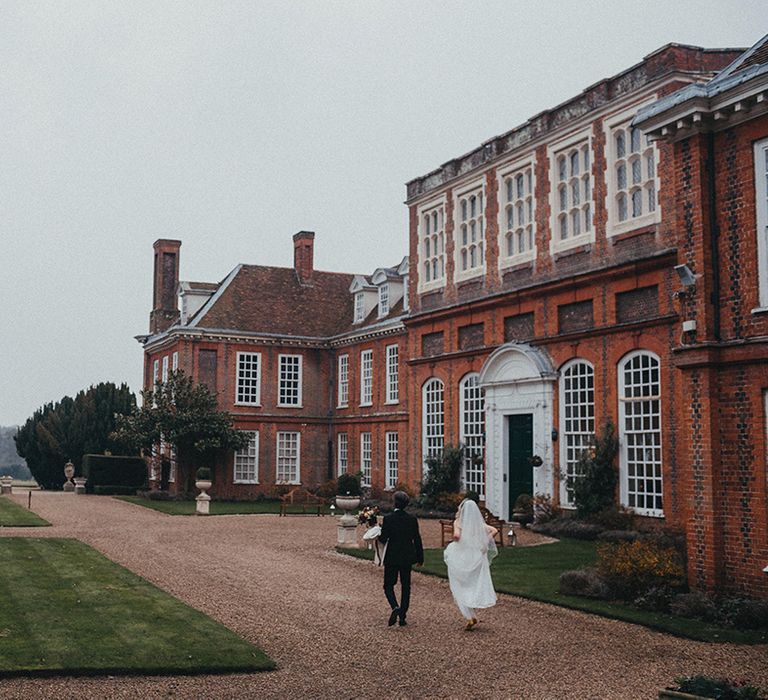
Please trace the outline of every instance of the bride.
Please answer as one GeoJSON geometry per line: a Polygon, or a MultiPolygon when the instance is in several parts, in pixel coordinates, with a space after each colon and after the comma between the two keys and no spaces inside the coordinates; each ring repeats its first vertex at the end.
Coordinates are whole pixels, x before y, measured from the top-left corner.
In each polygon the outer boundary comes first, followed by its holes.
{"type": "Polygon", "coordinates": [[[493,607],[497,601],[491,578],[489,565],[498,552],[493,538],[497,531],[494,527],[486,525],[477,504],[472,499],[464,499],[460,504],[454,524],[453,542],[449,543],[444,552],[444,560],[447,566],[450,588],[454,599],[462,615],[467,621],[465,629],[470,630],[477,624],[476,609],[493,607]]]}

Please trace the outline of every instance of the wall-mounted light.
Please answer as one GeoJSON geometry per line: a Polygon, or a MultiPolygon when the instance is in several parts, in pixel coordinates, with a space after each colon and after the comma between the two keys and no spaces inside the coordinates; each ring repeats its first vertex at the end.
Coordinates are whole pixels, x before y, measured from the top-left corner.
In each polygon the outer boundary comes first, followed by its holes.
{"type": "Polygon", "coordinates": [[[694,274],[687,264],[675,265],[674,270],[678,275],[683,286],[686,287],[690,287],[695,285],[699,275],[694,274]]]}
{"type": "Polygon", "coordinates": [[[555,427],[551,432],[551,438],[553,442],[557,441],[558,439],[558,431],[555,427]]]}

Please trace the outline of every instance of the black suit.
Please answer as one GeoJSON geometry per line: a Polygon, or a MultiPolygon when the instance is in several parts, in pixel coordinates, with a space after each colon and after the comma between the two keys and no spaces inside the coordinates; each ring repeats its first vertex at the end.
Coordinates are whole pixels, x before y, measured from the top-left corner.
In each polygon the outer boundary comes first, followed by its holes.
{"type": "Polygon", "coordinates": [[[400,608],[399,618],[404,621],[409,606],[410,594],[411,567],[414,563],[423,564],[424,559],[423,548],[417,518],[399,509],[384,517],[381,534],[378,540],[383,544],[388,544],[384,560],[384,591],[392,609],[400,608]],[[399,576],[401,586],[401,601],[398,607],[394,589],[399,576]]]}

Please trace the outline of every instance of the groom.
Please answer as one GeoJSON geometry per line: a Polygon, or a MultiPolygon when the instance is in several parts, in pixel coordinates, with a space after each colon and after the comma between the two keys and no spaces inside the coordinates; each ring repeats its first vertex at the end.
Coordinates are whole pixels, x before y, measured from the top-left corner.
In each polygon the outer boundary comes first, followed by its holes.
{"type": "Polygon", "coordinates": [[[391,627],[399,619],[399,626],[405,626],[410,597],[411,571],[412,563],[421,566],[424,560],[423,548],[417,519],[404,511],[409,502],[409,496],[404,492],[397,490],[394,494],[394,511],[384,518],[379,541],[387,546],[384,558],[384,591],[392,610],[387,624],[391,627]],[[401,586],[401,600],[398,606],[394,588],[399,578],[401,586]]]}

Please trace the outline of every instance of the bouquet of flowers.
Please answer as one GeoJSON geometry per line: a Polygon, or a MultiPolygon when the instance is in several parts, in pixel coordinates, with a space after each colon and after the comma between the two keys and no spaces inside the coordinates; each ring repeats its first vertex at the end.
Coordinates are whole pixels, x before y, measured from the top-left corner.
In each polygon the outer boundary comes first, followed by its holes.
{"type": "Polygon", "coordinates": [[[359,524],[365,525],[368,527],[378,524],[378,516],[380,512],[378,506],[366,506],[358,515],[358,520],[359,524]]]}

